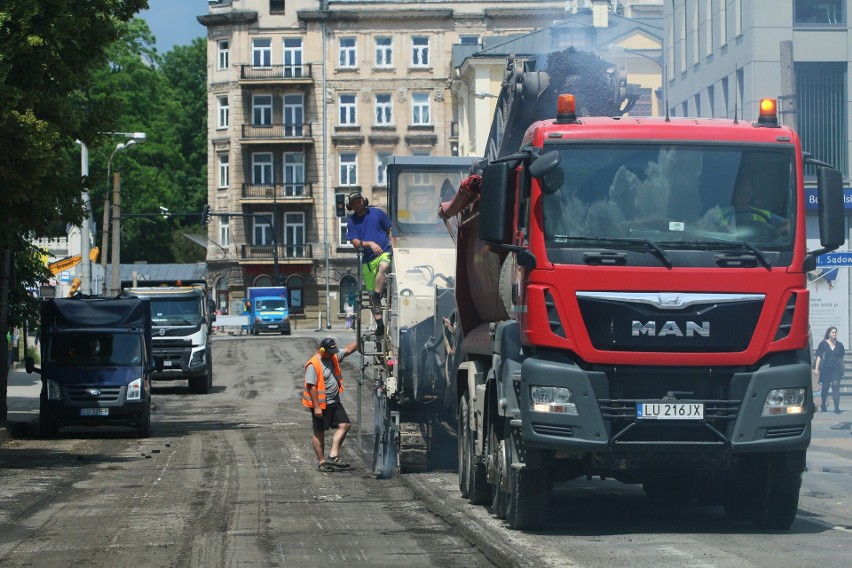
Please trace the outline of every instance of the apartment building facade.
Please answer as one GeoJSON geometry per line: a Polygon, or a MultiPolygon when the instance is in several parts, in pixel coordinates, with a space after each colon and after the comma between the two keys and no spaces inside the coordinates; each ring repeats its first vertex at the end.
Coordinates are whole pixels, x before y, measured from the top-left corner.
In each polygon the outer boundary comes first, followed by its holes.
{"type": "Polygon", "coordinates": [[[248,286],[287,285],[292,314],[314,323],[318,313],[326,323],[342,316],[344,303],[357,288],[357,254],[345,239],[345,219],[335,216],[335,196],[359,190],[372,204],[383,208],[387,202],[382,158],[389,155],[451,155],[457,147],[457,121],[450,91],[452,76],[451,50],[454,44],[479,42],[491,35],[528,33],[563,17],[564,1],[506,0],[451,2],[436,1],[296,0],[210,0],[207,14],[197,17],[208,30],[208,199],[212,214],[208,229],[207,271],[219,306],[237,314],[248,286]]]}

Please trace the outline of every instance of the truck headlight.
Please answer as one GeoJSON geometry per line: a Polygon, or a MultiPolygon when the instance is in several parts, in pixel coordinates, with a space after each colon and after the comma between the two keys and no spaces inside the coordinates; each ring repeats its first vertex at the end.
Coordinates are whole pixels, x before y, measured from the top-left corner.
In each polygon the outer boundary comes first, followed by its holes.
{"type": "Polygon", "coordinates": [[[46,382],[46,392],[48,400],[62,400],[62,389],[60,385],[55,381],[47,379],[46,382]]]}
{"type": "Polygon", "coordinates": [[[773,389],[768,393],[763,406],[761,416],[796,414],[802,414],[806,412],[805,402],[806,396],[806,389],[773,389]]]}
{"type": "Polygon", "coordinates": [[[531,409],[536,412],[565,414],[574,415],[578,414],[572,391],[570,389],[562,387],[554,387],[532,386],[530,391],[531,399],[531,409]]]}
{"type": "Polygon", "coordinates": [[[126,400],[141,400],[143,380],[142,378],[138,378],[127,385],[127,391],[126,400]]]}

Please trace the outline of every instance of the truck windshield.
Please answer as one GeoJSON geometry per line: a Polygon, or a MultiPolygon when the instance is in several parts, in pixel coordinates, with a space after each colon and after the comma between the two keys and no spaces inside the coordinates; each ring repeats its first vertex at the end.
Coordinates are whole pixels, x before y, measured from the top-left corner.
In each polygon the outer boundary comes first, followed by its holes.
{"type": "Polygon", "coordinates": [[[171,298],[151,296],[150,298],[152,313],[152,321],[154,325],[173,325],[177,326],[184,325],[200,325],[202,321],[201,301],[198,297],[188,296],[185,298],[171,298]]]}
{"type": "Polygon", "coordinates": [[[425,168],[421,171],[411,169],[401,172],[396,180],[394,200],[395,210],[389,213],[394,221],[393,235],[395,239],[404,239],[419,236],[446,237],[448,246],[454,246],[444,222],[438,215],[438,207],[442,201],[448,201],[453,197],[462,181],[469,176],[470,166],[465,168],[436,170],[425,168]]]}
{"type": "Polygon", "coordinates": [[[644,143],[614,144],[568,144],[548,146],[547,150],[559,150],[562,156],[559,169],[546,175],[541,181],[543,186],[542,207],[545,238],[548,247],[588,247],[590,237],[615,243],[619,239],[645,239],[667,249],[691,248],[702,242],[745,242],[760,249],[789,250],[792,246],[795,223],[796,186],[795,156],[791,147],[782,147],[644,143]]]}
{"type": "Polygon", "coordinates": [[[46,353],[47,361],[54,366],[74,367],[135,366],[141,364],[142,359],[143,345],[141,335],[134,333],[122,333],[118,334],[104,333],[75,333],[56,334],[49,337],[46,353]]]}
{"type": "Polygon", "coordinates": [[[256,301],[256,309],[259,311],[287,311],[287,301],[284,299],[279,299],[260,299],[256,301]]]}

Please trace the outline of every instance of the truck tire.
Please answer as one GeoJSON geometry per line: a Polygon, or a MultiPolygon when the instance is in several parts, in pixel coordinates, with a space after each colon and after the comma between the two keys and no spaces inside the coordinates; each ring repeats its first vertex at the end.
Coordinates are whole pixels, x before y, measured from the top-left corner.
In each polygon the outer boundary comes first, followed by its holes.
{"type": "Polygon", "coordinates": [[[788,467],[786,453],[774,453],[765,455],[755,456],[742,467],[741,476],[734,478],[729,486],[729,491],[723,506],[726,513],[730,518],[737,520],[751,519],[757,528],[775,530],[788,530],[796,518],[802,478],[801,469],[788,467]]]}
{"type": "Polygon", "coordinates": [[[209,353],[207,353],[206,358],[207,362],[205,375],[198,377],[193,377],[189,379],[190,389],[197,394],[208,394],[212,387],[212,379],[213,375],[212,368],[212,360],[209,353]]]}
{"type": "Polygon", "coordinates": [[[39,419],[39,434],[41,438],[48,439],[55,438],[58,434],[59,427],[55,420],[44,412],[40,410],[39,419]]]}
{"type": "Polygon", "coordinates": [[[510,469],[511,492],[510,492],[506,518],[510,528],[517,530],[523,530],[540,528],[547,521],[548,513],[548,498],[550,482],[547,478],[547,469],[524,467],[520,469],[510,469]]]}
{"type": "Polygon", "coordinates": [[[485,467],[475,461],[473,435],[470,429],[470,407],[469,394],[465,393],[459,401],[458,412],[459,435],[458,440],[459,470],[459,487],[463,497],[468,499],[473,505],[483,505],[489,503],[491,499],[490,488],[487,483],[485,467]]]}
{"type": "Polygon", "coordinates": [[[387,398],[377,390],[375,394],[374,407],[374,441],[372,471],[375,476],[381,479],[388,479],[392,477],[397,462],[397,441],[398,433],[395,425],[388,412],[387,405],[387,398]]]}
{"type": "Polygon", "coordinates": [[[138,438],[142,439],[150,437],[150,421],[151,405],[149,400],[136,425],[137,433],[138,438]]]}
{"type": "Polygon", "coordinates": [[[497,519],[506,520],[510,498],[509,473],[511,465],[511,457],[509,453],[509,445],[506,440],[499,440],[497,434],[498,428],[496,422],[499,418],[489,420],[489,427],[488,446],[490,458],[493,462],[494,472],[494,478],[491,482],[492,499],[491,504],[491,510],[497,519]]]}

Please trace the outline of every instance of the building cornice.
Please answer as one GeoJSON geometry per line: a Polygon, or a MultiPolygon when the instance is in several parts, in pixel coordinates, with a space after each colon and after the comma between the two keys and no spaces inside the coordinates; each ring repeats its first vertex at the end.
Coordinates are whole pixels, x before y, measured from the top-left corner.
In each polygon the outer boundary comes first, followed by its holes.
{"type": "Polygon", "coordinates": [[[258,19],[258,12],[251,10],[233,10],[227,12],[203,15],[197,16],[197,21],[202,25],[206,27],[212,27],[217,26],[256,22],[258,19]]]}

